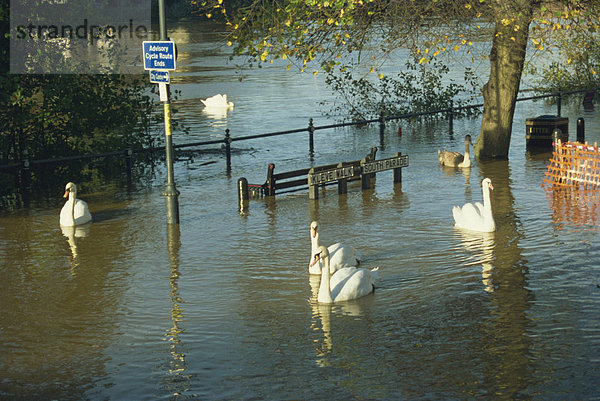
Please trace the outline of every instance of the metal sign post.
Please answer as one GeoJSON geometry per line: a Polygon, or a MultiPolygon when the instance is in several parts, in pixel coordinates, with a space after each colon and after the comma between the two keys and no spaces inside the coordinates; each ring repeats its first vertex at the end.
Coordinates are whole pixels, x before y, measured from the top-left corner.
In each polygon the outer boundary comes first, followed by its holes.
{"type": "Polygon", "coordinates": [[[165,4],[164,0],[158,0],[159,12],[159,19],[160,41],[154,42],[143,42],[144,60],[145,69],[150,70],[151,79],[157,79],[159,83],[160,96],[164,106],[165,134],[165,144],[167,175],[167,180],[163,194],[166,198],[167,216],[167,224],[179,224],[179,213],[178,200],[179,192],[176,188],[174,180],[173,161],[172,126],[171,122],[170,99],[168,70],[174,70],[175,66],[176,52],[174,42],[167,40],[165,9],[165,4]],[[157,71],[164,71],[162,74],[157,71]]]}

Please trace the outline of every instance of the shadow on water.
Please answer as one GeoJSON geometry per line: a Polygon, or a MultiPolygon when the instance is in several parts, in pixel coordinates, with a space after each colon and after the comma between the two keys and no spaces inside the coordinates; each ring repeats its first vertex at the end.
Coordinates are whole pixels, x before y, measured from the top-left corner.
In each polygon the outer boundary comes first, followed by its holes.
{"type": "Polygon", "coordinates": [[[480,327],[483,337],[484,349],[489,358],[489,371],[485,379],[488,383],[487,388],[494,389],[489,392],[505,399],[512,399],[519,396],[521,392],[525,390],[532,379],[532,363],[529,358],[531,342],[527,334],[530,323],[527,315],[532,299],[527,280],[528,272],[527,262],[522,255],[520,245],[523,235],[518,216],[515,213],[515,200],[511,190],[512,186],[510,168],[508,161],[482,162],[480,166],[482,177],[490,177],[495,188],[492,194],[492,206],[497,229],[493,236],[494,248],[489,247],[491,239],[485,240],[482,249],[485,255],[482,276],[483,280],[491,280],[494,289],[491,299],[490,316],[482,322],[480,327]]]}

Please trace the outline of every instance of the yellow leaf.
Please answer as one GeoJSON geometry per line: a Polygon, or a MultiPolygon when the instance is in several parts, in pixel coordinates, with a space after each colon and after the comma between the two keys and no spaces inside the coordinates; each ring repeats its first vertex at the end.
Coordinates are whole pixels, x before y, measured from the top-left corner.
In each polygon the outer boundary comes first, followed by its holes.
{"type": "Polygon", "coordinates": [[[206,17],[210,19],[212,15],[211,13],[207,13],[206,16],[206,17]]]}
{"type": "Polygon", "coordinates": [[[374,72],[374,68],[372,66],[369,71],[369,73],[370,73],[374,72]]]}
{"type": "Polygon", "coordinates": [[[289,63],[286,67],[286,70],[289,71],[291,66],[289,63]]]}
{"type": "Polygon", "coordinates": [[[232,42],[230,41],[228,41],[227,44],[227,46],[232,46],[232,42]]]}
{"type": "Polygon", "coordinates": [[[318,72],[316,69],[313,73],[314,76],[315,74],[315,77],[318,73],[318,72]]]}
{"type": "Polygon", "coordinates": [[[470,4],[467,4],[466,3],[465,8],[470,10],[472,7],[470,4]]]}
{"type": "Polygon", "coordinates": [[[459,44],[458,46],[457,44],[454,48],[454,51],[458,51],[460,48],[459,44]]]}
{"type": "Polygon", "coordinates": [[[428,60],[427,58],[423,57],[419,60],[419,64],[423,64],[427,62],[428,60]]]}
{"type": "Polygon", "coordinates": [[[513,41],[516,41],[516,38],[514,37],[509,38],[513,41]]]}
{"type": "Polygon", "coordinates": [[[381,72],[379,75],[379,79],[383,79],[384,76],[381,72]]]}

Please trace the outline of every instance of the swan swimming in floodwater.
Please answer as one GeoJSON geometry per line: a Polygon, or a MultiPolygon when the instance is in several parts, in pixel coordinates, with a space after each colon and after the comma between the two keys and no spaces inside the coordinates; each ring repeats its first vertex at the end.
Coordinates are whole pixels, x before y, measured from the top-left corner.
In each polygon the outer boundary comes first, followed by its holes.
{"type": "Polygon", "coordinates": [[[491,232],[495,231],[495,222],[492,213],[490,194],[490,190],[493,190],[494,188],[489,178],[484,178],[481,183],[483,199],[483,205],[479,202],[474,203],[468,203],[461,207],[457,206],[453,207],[452,211],[456,227],[483,232],[491,232]]]}
{"type": "Polygon", "coordinates": [[[234,108],[234,103],[227,100],[227,95],[223,94],[218,94],[204,100],[200,99],[207,109],[226,109],[226,110],[234,108]]]}
{"type": "Polygon", "coordinates": [[[319,265],[319,260],[323,260],[323,265],[321,269],[321,280],[318,293],[317,302],[324,304],[328,304],[357,299],[367,295],[374,291],[374,282],[379,268],[377,267],[371,270],[350,267],[341,269],[332,274],[330,273],[329,264],[329,253],[326,247],[320,245],[312,262],[313,265],[319,265]]]}
{"type": "MultiPolygon", "coordinates": [[[[327,247],[330,257],[330,272],[333,273],[337,270],[344,267],[357,267],[360,263],[359,259],[356,256],[356,250],[351,246],[337,242],[327,247]]],[[[310,265],[316,253],[318,248],[321,244],[319,240],[319,233],[318,231],[319,225],[316,221],[312,221],[310,227],[311,253],[309,264],[309,273],[315,275],[321,275],[321,270],[319,265],[310,265]]]]}
{"type": "Polygon", "coordinates": [[[464,156],[458,152],[445,150],[443,151],[438,150],[438,155],[440,164],[450,167],[457,167],[466,168],[471,166],[470,153],[470,147],[472,144],[470,135],[465,135],[465,151],[464,156]]]}
{"type": "Polygon", "coordinates": [[[66,184],[65,191],[63,198],[69,198],[62,208],[60,214],[60,226],[75,226],[87,223],[91,221],[92,217],[89,211],[87,203],[85,201],[76,198],[77,192],[77,188],[75,184],[71,182],[66,184]]]}

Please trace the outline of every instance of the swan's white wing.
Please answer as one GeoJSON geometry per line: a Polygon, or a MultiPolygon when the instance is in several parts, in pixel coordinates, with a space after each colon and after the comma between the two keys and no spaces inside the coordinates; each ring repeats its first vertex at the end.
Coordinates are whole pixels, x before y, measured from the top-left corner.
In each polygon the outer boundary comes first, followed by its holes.
{"type": "Polygon", "coordinates": [[[92,217],[89,211],[88,206],[86,202],[80,199],[76,199],[74,211],[74,215],[75,225],[84,224],[91,221],[92,217]]]}
{"type": "Polygon", "coordinates": [[[330,285],[331,291],[331,297],[334,302],[346,301],[360,298],[372,292],[374,288],[371,271],[362,268],[360,269],[356,269],[341,281],[334,286],[330,285]]]}
{"type": "Polygon", "coordinates": [[[328,249],[330,256],[330,271],[332,273],[341,268],[348,267],[355,267],[358,265],[358,261],[356,257],[356,252],[354,248],[350,246],[344,245],[338,242],[328,247],[328,249]]]}
{"type": "Polygon", "coordinates": [[[466,228],[470,228],[474,224],[476,224],[482,220],[482,217],[479,208],[471,203],[468,203],[461,207],[455,206],[453,209],[453,216],[455,221],[455,225],[461,227],[466,228]]]}

